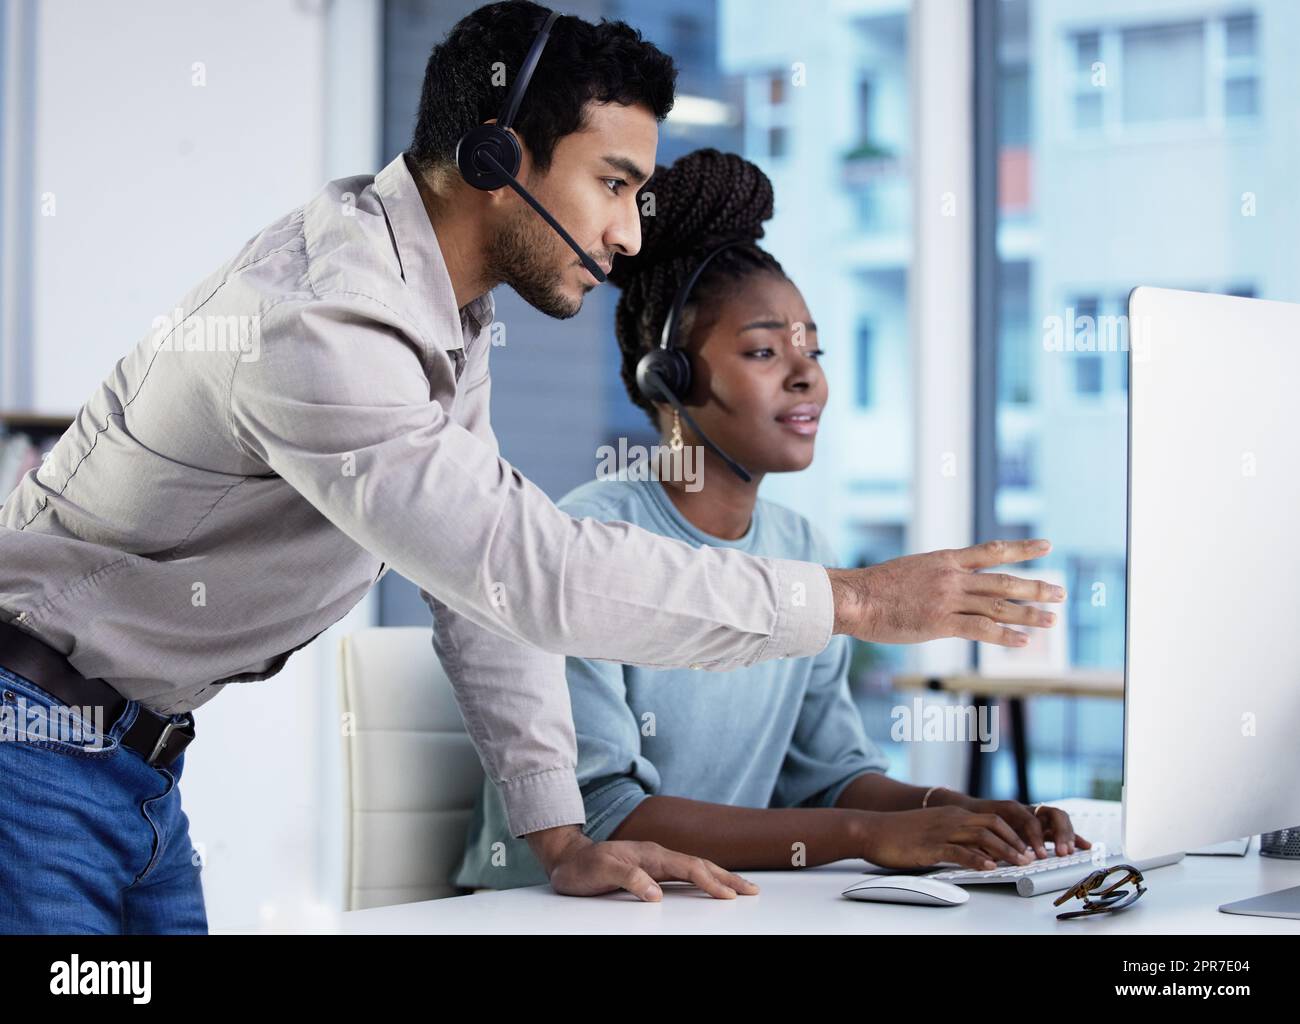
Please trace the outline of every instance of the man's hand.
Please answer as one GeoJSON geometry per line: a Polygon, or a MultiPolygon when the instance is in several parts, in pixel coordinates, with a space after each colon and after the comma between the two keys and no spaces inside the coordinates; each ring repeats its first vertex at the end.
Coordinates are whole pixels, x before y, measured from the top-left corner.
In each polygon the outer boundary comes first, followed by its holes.
{"type": "Polygon", "coordinates": [[[738,894],[753,895],[759,891],[757,886],[707,860],[671,851],[654,842],[612,841],[594,843],[576,826],[562,826],[525,835],[530,848],[548,874],[553,889],[559,894],[578,896],[596,895],[624,889],[645,901],[659,901],[663,896],[657,881],[689,881],[715,898],[732,899],[738,894]]]}
{"type": "Polygon", "coordinates": [[[952,636],[1013,647],[1025,645],[1029,636],[999,623],[1049,627],[1057,620],[1054,614],[1015,601],[1063,602],[1065,590],[1045,582],[977,571],[998,565],[1042,557],[1051,549],[1047,540],[996,541],[970,547],[906,556],[866,568],[828,570],[835,601],[835,633],[845,633],[859,639],[881,643],[914,643],[952,636]]]}

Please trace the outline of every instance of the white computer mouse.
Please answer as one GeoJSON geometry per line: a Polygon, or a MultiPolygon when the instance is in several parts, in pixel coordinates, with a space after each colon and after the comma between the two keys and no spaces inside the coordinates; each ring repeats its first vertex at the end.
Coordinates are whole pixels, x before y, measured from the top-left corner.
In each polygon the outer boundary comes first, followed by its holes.
{"type": "Polygon", "coordinates": [[[970,897],[966,890],[952,883],[914,875],[896,875],[890,876],[872,875],[850,885],[841,895],[855,900],[899,903],[929,906],[954,906],[966,903],[970,897]]]}

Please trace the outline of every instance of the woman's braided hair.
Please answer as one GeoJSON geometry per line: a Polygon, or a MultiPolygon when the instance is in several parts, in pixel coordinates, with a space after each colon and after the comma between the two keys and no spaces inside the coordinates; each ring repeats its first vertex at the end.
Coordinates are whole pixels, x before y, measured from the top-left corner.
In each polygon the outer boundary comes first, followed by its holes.
{"type": "Polygon", "coordinates": [[[655,430],[659,429],[656,406],[642,395],[636,384],[636,368],[642,355],[659,345],[664,324],[680,287],[709,252],[727,242],[741,242],[713,258],[692,290],[679,325],[676,344],[683,348],[694,327],[711,321],[696,320],[698,310],[707,310],[722,292],[722,286],[762,272],[785,276],[779,262],[754,243],[764,235],[763,223],[773,215],[773,188],[764,171],[740,156],[706,147],[681,157],[669,168],[658,166],[637,197],[642,216],[642,245],[636,256],[615,255],[609,279],[622,293],[616,309],[615,330],[622,357],[621,376],[632,402],[646,412],[655,430]],[[653,197],[653,216],[644,215],[651,193],[653,197]]]}

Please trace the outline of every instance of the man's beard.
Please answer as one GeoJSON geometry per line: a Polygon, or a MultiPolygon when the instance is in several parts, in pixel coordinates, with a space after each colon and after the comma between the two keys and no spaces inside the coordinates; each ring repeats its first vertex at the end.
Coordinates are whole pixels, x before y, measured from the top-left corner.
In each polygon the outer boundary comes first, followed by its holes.
{"type": "Polygon", "coordinates": [[[488,248],[486,270],[491,279],[506,283],[529,305],[546,315],[558,319],[572,318],[582,309],[582,299],[573,300],[562,290],[563,270],[557,270],[547,258],[554,248],[554,237],[549,227],[531,210],[521,210],[496,233],[488,248]]]}

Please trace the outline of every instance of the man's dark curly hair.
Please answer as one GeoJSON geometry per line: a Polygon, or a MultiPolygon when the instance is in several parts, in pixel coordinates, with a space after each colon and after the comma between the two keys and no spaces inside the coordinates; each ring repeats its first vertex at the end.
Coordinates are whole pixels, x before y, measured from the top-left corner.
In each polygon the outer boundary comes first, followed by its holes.
{"type": "MultiPolygon", "coordinates": [[[[513,126],[526,144],[536,167],[543,172],[549,168],[558,139],[583,127],[583,107],[589,102],[643,105],[661,122],[673,106],[677,72],[672,60],[624,22],[603,20],[596,25],[570,15],[556,19],[513,126]]],[[[457,142],[471,128],[499,116],[504,102],[529,49],[551,10],[526,0],[509,0],[480,7],[456,23],[445,40],[433,48],[426,69],[415,130],[409,152],[420,169],[453,167],[457,142]],[[498,61],[505,66],[504,85],[493,70],[498,61]]]]}
{"type": "Polygon", "coordinates": [[[755,243],[764,233],[763,223],[773,215],[773,188],[764,171],[738,155],[706,147],[679,158],[669,169],[658,165],[637,198],[642,213],[642,247],[635,256],[616,254],[609,278],[622,292],[615,314],[615,331],[622,355],[621,376],[632,402],[646,412],[654,429],[659,430],[656,406],[642,395],[636,384],[636,369],[641,356],[659,344],[663,327],[680,287],[709,252],[727,242],[741,242],[712,259],[692,290],[679,325],[677,345],[684,348],[693,329],[711,325],[724,290],[758,272],[786,276],[778,261],[755,243]],[[653,216],[646,214],[653,197],[653,216]]]}

